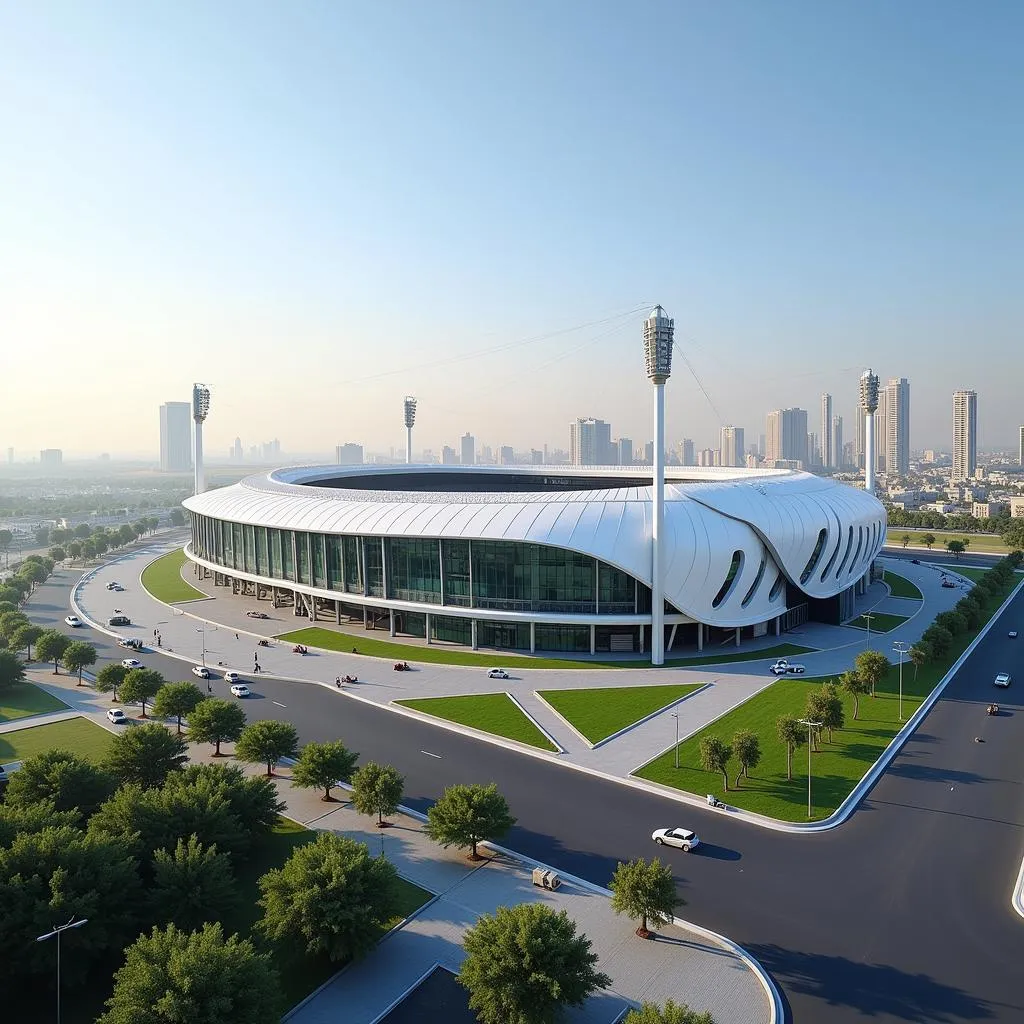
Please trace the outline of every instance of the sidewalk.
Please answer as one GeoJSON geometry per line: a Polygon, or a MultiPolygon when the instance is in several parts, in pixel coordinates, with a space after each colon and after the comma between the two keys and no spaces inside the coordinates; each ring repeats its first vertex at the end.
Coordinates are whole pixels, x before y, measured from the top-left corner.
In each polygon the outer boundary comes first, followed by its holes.
{"type": "MultiPolygon", "coordinates": [[[[382,851],[404,877],[438,897],[388,937],[368,957],[347,967],[286,1017],[290,1024],[372,1024],[436,963],[456,972],[462,962],[462,936],[481,914],[521,902],[538,901],[567,912],[591,940],[603,970],[613,978],[612,987],[565,1017],[570,1024],[613,1024],[627,1006],[646,1000],[662,1003],[669,998],[712,1012],[717,1024],[770,1024],[773,1012],[759,977],[730,946],[702,932],[678,925],[667,926],[654,941],[642,941],[634,935],[635,923],[614,914],[603,889],[568,879],[556,893],[533,887],[528,864],[498,852],[476,866],[467,860],[464,852],[439,848],[425,834],[420,818],[402,814],[392,817],[392,828],[377,831],[371,818],[357,813],[348,802],[324,803],[317,792],[292,787],[288,766],[276,769],[278,793],[286,805],[285,814],[313,828],[331,831],[367,844],[375,855],[382,851]]],[[[54,676],[42,666],[28,670],[31,680],[70,704],[73,710],[18,720],[1,729],[27,728],[81,714],[114,732],[103,716],[109,697],[75,685],[74,677],[54,676]]],[[[211,746],[190,747],[193,762],[212,762],[211,746]]],[[[248,774],[260,773],[260,766],[243,766],[248,774]]]]}

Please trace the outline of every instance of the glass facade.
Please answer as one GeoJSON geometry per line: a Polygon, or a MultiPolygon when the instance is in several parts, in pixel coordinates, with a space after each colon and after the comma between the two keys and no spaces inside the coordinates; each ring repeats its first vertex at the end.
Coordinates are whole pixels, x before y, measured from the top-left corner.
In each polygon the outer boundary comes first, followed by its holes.
{"type": "Polygon", "coordinates": [[[411,538],[387,538],[384,543],[388,558],[387,569],[388,597],[408,602],[441,604],[441,586],[439,550],[437,541],[411,538]]]}
{"type": "Polygon", "coordinates": [[[554,651],[590,652],[590,626],[536,624],[535,629],[535,645],[538,649],[554,651]]]}

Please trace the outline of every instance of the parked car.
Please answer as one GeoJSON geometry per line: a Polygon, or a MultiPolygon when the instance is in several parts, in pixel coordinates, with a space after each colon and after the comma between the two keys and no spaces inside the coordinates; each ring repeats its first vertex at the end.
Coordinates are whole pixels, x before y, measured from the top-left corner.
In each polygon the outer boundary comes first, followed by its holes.
{"type": "Polygon", "coordinates": [[[911,564],[920,565],[921,563],[920,559],[916,558],[912,558],[914,559],[911,559],[911,564]]]}
{"type": "Polygon", "coordinates": [[[192,668],[192,674],[202,679],[207,680],[211,678],[210,670],[204,666],[196,666],[192,668]]]}
{"type": "Polygon", "coordinates": [[[141,640],[136,638],[122,638],[118,640],[118,645],[123,648],[138,650],[143,649],[143,644],[141,640]]]}
{"type": "Polygon", "coordinates": [[[67,625],[74,628],[81,627],[82,625],[80,618],[70,613],[64,620],[67,625]]]}
{"type": "Polygon", "coordinates": [[[949,589],[955,589],[957,585],[955,582],[949,579],[943,579],[941,583],[941,587],[949,589]]]}
{"type": "Polygon", "coordinates": [[[791,674],[804,674],[806,670],[803,664],[790,663],[785,659],[780,659],[771,665],[769,670],[776,676],[791,674]]]}
{"type": "Polygon", "coordinates": [[[120,586],[119,582],[113,581],[106,583],[106,589],[109,591],[114,589],[120,586]]]}
{"type": "Polygon", "coordinates": [[[121,708],[111,708],[106,711],[106,716],[109,722],[116,725],[127,723],[127,717],[121,708]]]}
{"type": "Polygon", "coordinates": [[[142,664],[138,659],[132,658],[124,658],[120,664],[127,669],[135,669],[142,668],[142,664]]]}
{"type": "Polygon", "coordinates": [[[119,584],[114,584],[110,589],[115,592],[123,592],[125,588],[119,584]]]}
{"type": "Polygon", "coordinates": [[[248,686],[242,683],[237,683],[230,686],[230,693],[237,698],[249,697],[250,693],[248,686]]]}
{"type": "Polygon", "coordinates": [[[131,625],[131,621],[128,616],[121,614],[115,614],[108,619],[108,625],[115,626],[126,626],[131,625]]]}
{"type": "Polygon", "coordinates": [[[1008,632],[1008,637],[1015,640],[1018,636],[1018,630],[1012,630],[1008,632]]]}
{"type": "Polygon", "coordinates": [[[673,846],[681,849],[685,852],[689,852],[697,847],[701,841],[693,831],[682,828],[664,828],[655,830],[652,834],[652,839],[656,844],[673,846]]]}
{"type": "Polygon", "coordinates": [[[240,673],[234,670],[228,670],[224,672],[224,680],[229,683],[236,683],[240,681],[241,677],[240,673]]]}
{"type": "Polygon", "coordinates": [[[510,679],[509,675],[506,670],[499,668],[493,668],[487,671],[488,678],[503,679],[510,679]]]}
{"type": "Polygon", "coordinates": [[[1006,672],[999,672],[994,679],[994,685],[1001,688],[1007,688],[1011,683],[1011,676],[1006,672]]]}

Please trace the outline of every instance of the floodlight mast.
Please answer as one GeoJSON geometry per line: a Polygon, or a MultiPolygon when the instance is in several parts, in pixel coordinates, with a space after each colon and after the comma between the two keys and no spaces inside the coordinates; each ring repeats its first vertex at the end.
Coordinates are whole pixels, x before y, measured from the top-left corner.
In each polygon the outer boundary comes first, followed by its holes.
{"type": "Polygon", "coordinates": [[[196,382],[193,386],[192,399],[192,409],[195,426],[194,449],[194,494],[201,494],[205,489],[205,481],[203,457],[203,443],[202,438],[203,424],[209,412],[210,404],[210,390],[204,385],[196,382]]]}
{"type": "Polygon", "coordinates": [[[414,425],[417,407],[417,399],[412,396],[405,396],[403,403],[404,411],[404,421],[407,432],[406,459],[407,464],[412,464],[412,429],[414,425]]]}
{"type": "Polygon", "coordinates": [[[675,321],[658,305],[653,309],[644,323],[643,332],[646,372],[655,389],[652,545],[652,583],[651,664],[657,666],[664,664],[664,588],[662,575],[663,555],[661,548],[664,518],[665,447],[664,396],[665,383],[671,373],[672,353],[675,321]]]}
{"type": "Polygon", "coordinates": [[[860,403],[862,412],[865,417],[865,491],[873,495],[875,491],[875,473],[876,465],[874,431],[875,423],[875,414],[878,408],[879,392],[879,379],[869,367],[860,378],[860,403]]]}

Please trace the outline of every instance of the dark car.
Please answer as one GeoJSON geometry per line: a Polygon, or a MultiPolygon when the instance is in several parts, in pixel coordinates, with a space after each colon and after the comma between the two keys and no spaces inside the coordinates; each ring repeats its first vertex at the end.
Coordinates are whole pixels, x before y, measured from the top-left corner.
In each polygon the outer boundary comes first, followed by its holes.
{"type": "Polygon", "coordinates": [[[108,625],[113,626],[124,626],[131,625],[131,621],[130,618],[124,615],[119,614],[113,616],[108,619],[108,625]]]}
{"type": "Polygon", "coordinates": [[[921,564],[920,559],[916,558],[912,558],[914,559],[911,559],[911,564],[919,565],[921,564]]]}

